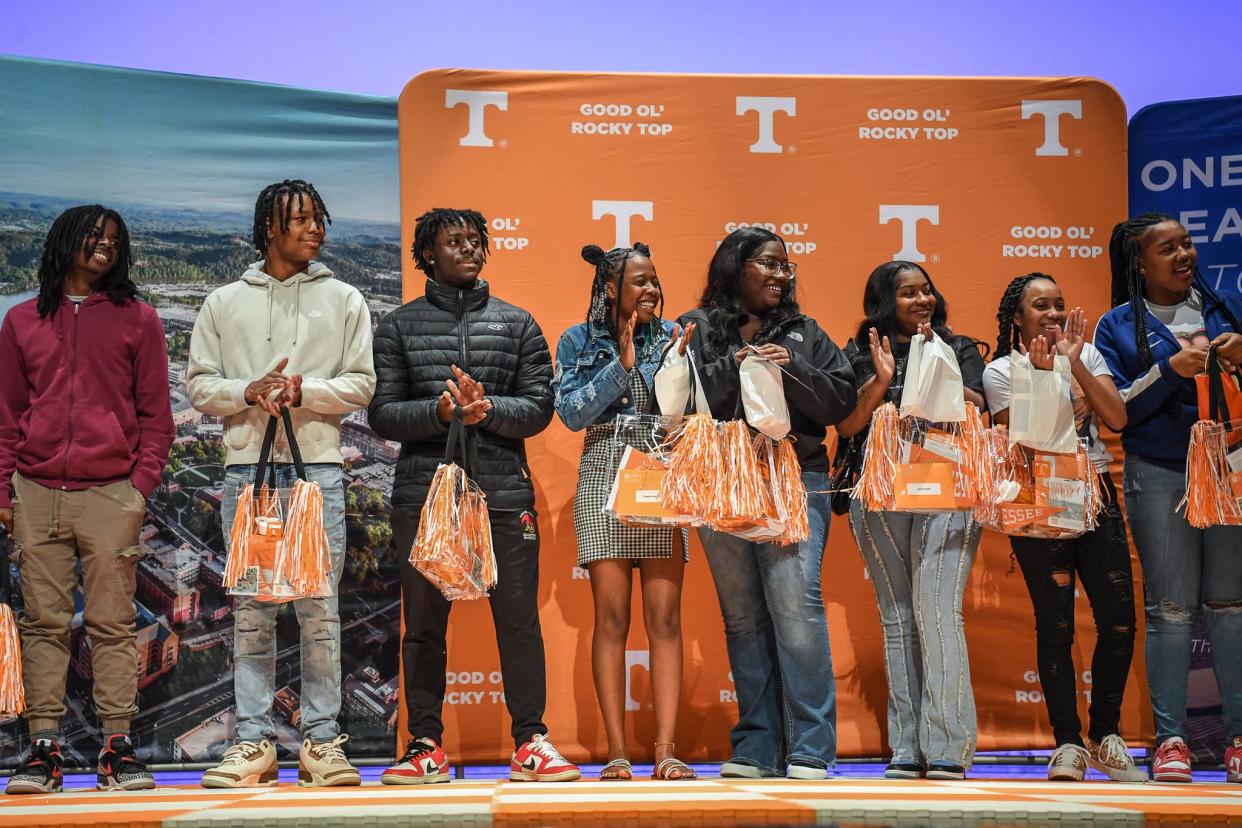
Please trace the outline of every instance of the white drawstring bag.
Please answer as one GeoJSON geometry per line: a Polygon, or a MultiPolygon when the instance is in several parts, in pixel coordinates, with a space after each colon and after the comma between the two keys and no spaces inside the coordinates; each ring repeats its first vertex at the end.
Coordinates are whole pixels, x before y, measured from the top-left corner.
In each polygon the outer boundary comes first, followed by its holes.
{"type": "Polygon", "coordinates": [[[962,376],[955,354],[950,346],[934,333],[929,341],[917,333],[911,341],[899,411],[901,417],[915,417],[938,423],[963,422],[966,418],[962,376]]]}
{"type": "Polygon", "coordinates": [[[1071,370],[1068,358],[1059,354],[1054,357],[1053,370],[1037,370],[1026,355],[1013,351],[1010,356],[1009,445],[1019,444],[1033,449],[1057,453],[1073,453],[1078,445],[1072,401],[1071,370]]]}
{"type": "Polygon", "coordinates": [[[744,358],[739,368],[740,391],[745,417],[749,425],[773,440],[781,440],[789,433],[791,426],[781,368],[771,361],[752,353],[744,358]]]}
{"type": "Polygon", "coordinates": [[[659,409],[663,415],[679,417],[690,412],[711,415],[711,411],[704,393],[692,353],[688,348],[685,354],[680,353],[675,342],[667,352],[654,378],[654,391],[659,409]],[[687,409],[692,387],[694,391],[694,407],[687,409]]]}

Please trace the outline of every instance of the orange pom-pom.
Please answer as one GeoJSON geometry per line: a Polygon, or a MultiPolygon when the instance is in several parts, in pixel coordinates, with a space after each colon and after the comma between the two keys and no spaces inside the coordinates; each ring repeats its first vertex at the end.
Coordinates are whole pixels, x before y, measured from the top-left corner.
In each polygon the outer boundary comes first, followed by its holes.
{"type": "Polygon", "coordinates": [[[873,412],[869,431],[865,444],[863,466],[853,494],[867,511],[882,511],[891,509],[895,498],[894,487],[898,463],[901,456],[901,434],[900,419],[897,407],[891,403],[884,403],[873,412]]]}
{"type": "Polygon", "coordinates": [[[330,564],[330,548],[323,520],[323,495],[317,483],[299,479],[294,483],[275,568],[275,578],[278,583],[283,578],[297,594],[317,595],[323,591],[327,581],[330,564]]]}
{"type": "Polygon", "coordinates": [[[724,461],[716,422],[709,415],[693,414],[686,417],[670,436],[667,442],[672,446],[669,456],[668,472],[661,484],[660,496],[662,504],[674,513],[698,518],[713,519],[722,511],[720,501],[725,483],[723,479],[724,461]]]}

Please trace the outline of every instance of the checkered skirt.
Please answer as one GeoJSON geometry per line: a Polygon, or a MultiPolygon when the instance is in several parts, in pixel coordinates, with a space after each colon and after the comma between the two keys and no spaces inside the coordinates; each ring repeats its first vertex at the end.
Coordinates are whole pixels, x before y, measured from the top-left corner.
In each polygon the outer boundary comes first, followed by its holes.
{"type": "MultiPolygon", "coordinates": [[[[680,535],[684,555],[688,561],[688,533],[664,526],[632,526],[623,524],[603,510],[615,478],[622,451],[616,442],[614,423],[610,422],[588,426],[579,467],[579,476],[574,502],[574,523],[578,549],[577,565],[584,567],[594,561],[606,559],[634,560],[660,558],[671,558],[674,553],[674,535],[680,535]]],[[[635,369],[631,374],[630,395],[637,411],[646,410],[649,393],[641,373],[635,369]]]]}

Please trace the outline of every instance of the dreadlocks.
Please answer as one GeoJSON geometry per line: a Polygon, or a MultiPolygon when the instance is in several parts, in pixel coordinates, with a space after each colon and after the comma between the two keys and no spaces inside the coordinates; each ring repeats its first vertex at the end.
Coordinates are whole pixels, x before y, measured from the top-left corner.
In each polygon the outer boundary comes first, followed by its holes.
{"type": "Polygon", "coordinates": [[[433,208],[416,219],[414,240],[411,251],[417,269],[426,273],[431,273],[431,265],[425,257],[425,251],[433,247],[437,235],[442,228],[451,227],[472,228],[478,232],[482,243],[482,256],[485,261],[490,251],[486,219],[479,212],[471,209],[433,208]]]}
{"type": "Polygon", "coordinates": [[[61,302],[65,276],[72,269],[77,253],[82,250],[87,257],[93,256],[109,219],[118,227],[114,266],[100,281],[98,289],[104,291],[113,303],[119,305],[137,296],[137,287],[130,279],[129,272],[132,265],[132,257],[128,229],[120,213],[97,204],[70,208],[56,218],[46,237],[41,262],[38,270],[39,292],[36,308],[40,318],[46,318],[55,314],[61,302]]]}
{"type": "MultiPolygon", "coordinates": [[[[621,325],[619,303],[627,261],[635,255],[650,259],[651,252],[647,245],[636,241],[632,247],[619,247],[606,251],[597,245],[589,244],[582,248],[581,255],[583,259],[594,266],[595,272],[591,290],[591,299],[586,318],[587,324],[605,327],[615,338],[621,325]],[[610,314],[608,305],[607,288],[610,283],[614,286],[613,306],[610,314]]],[[[651,329],[643,340],[650,346],[655,340],[654,331],[658,326],[663,310],[663,293],[660,289],[660,303],[654,320],[647,326],[651,329]]]]}
{"type": "Polygon", "coordinates": [[[1020,309],[1022,297],[1028,284],[1033,281],[1043,279],[1055,283],[1054,279],[1049,275],[1037,272],[1032,272],[1012,279],[1005,291],[1000,302],[997,314],[998,326],[998,337],[994,358],[999,358],[1007,355],[1020,346],[1020,328],[1014,321],[1014,317],[1020,309]]]}
{"type": "Polygon", "coordinates": [[[267,231],[278,227],[281,233],[288,233],[290,217],[295,208],[294,201],[296,197],[296,209],[303,208],[306,200],[310,200],[316,221],[330,225],[331,217],[321,197],[313,185],[301,179],[289,179],[265,187],[257,198],[254,212],[253,243],[260,257],[266,256],[268,245],[267,231]]]}

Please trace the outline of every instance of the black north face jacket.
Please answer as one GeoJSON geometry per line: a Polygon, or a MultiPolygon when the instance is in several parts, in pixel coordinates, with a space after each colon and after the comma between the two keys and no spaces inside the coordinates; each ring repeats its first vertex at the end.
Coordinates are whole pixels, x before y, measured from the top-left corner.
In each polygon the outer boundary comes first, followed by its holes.
{"type": "Polygon", "coordinates": [[[428,279],[424,296],[407,303],[384,318],[377,327],[373,342],[377,387],[368,411],[370,426],[379,436],[402,442],[392,497],[393,508],[419,509],[423,505],[432,478],[445,453],[448,428],[436,415],[436,403],[455,364],[481,383],[493,407],[484,421],[467,430],[476,456],[472,477],[487,495],[489,509],[499,511],[532,509],[534,494],[523,441],[547,428],[553,415],[552,364],[547,344],[537,323],[528,312],[491,296],[487,283],[480,279],[471,290],[456,290],[428,279]]]}

